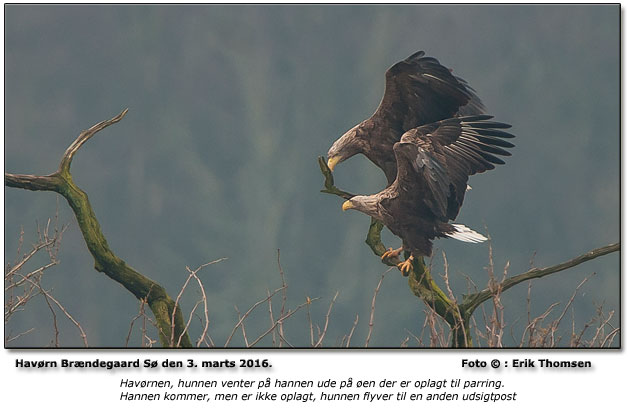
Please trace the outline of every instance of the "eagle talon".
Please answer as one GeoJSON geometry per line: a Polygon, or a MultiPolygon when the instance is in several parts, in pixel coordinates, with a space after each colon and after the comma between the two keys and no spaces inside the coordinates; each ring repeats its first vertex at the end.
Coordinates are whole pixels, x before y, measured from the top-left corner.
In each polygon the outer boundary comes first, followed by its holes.
{"type": "Polygon", "coordinates": [[[413,263],[414,258],[411,254],[404,262],[400,262],[397,266],[400,270],[401,271],[403,276],[408,276],[409,274],[413,269],[412,263],[413,263]]]}
{"type": "Polygon", "coordinates": [[[401,247],[395,250],[394,251],[392,247],[382,254],[381,259],[383,261],[385,261],[390,258],[398,257],[402,251],[403,249],[403,247],[401,247]]]}

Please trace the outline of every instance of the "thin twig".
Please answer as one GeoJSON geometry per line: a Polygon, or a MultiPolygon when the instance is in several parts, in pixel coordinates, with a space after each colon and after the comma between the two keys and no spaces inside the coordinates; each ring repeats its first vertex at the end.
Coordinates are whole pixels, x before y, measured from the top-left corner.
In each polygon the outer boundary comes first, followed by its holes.
{"type": "Polygon", "coordinates": [[[378,294],[385,276],[392,270],[395,268],[390,267],[382,274],[374,291],[371,303],[371,309],[369,323],[369,328],[367,336],[364,347],[368,347],[371,337],[373,331],[374,323],[374,318],[376,298],[378,294]]]}
{"type": "MultiPolygon", "coordinates": [[[[193,271],[188,267],[186,267],[187,271],[193,275],[199,286],[202,295],[201,300],[204,307],[203,312],[204,310],[205,325],[204,323],[202,334],[201,332],[200,339],[201,339],[204,338],[207,333],[209,325],[209,317],[208,312],[207,297],[205,292],[204,287],[201,281],[197,276],[197,272],[204,267],[209,265],[221,261],[216,261],[209,263],[202,266],[193,271]]],[[[181,335],[177,344],[179,346],[181,339],[184,336],[181,335]]],[[[200,340],[196,344],[197,348],[200,344],[200,340]]],[[[187,332],[188,327],[187,325],[184,331],[187,332]]]]}
{"type": "Polygon", "coordinates": [[[356,327],[358,323],[359,319],[359,315],[357,313],[351,329],[346,339],[346,346],[347,348],[350,347],[350,343],[356,327]]]}
{"type": "Polygon", "coordinates": [[[79,331],[85,347],[88,347],[87,337],[82,327],[73,317],[61,304],[60,302],[56,300],[53,296],[41,287],[39,283],[30,279],[27,279],[31,284],[37,287],[44,296],[48,297],[51,301],[55,303],[56,305],[65,315],[77,328],[79,331]]]}
{"type": "MultiPolygon", "coordinates": [[[[44,299],[51,313],[53,321],[54,336],[55,340],[54,341],[54,345],[58,348],[60,344],[59,341],[59,332],[56,313],[53,308],[48,297],[44,295],[44,299]]],[[[41,288],[41,281],[39,280],[40,285],[39,285],[41,288]]]]}
{"type": "Polygon", "coordinates": [[[619,328],[615,328],[610,332],[601,344],[600,347],[604,347],[604,345],[608,342],[609,348],[611,345],[612,341],[613,341],[615,336],[619,333],[620,329],[619,328]]]}
{"type": "Polygon", "coordinates": [[[534,342],[533,334],[537,324],[540,322],[544,321],[551,312],[556,306],[560,304],[560,302],[555,302],[549,306],[543,314],[532,320],[524,330],[522,337],[522,344],[526,333],[529,329],[529,336],[528,347],[534,347],[534,342]]]}
{"type": "MultiPolygon", "coordinates": [[[[269,298],[268,305],[270,322],[271,326],[275,323],[273,311],[272,306],[272,300],[273,299],[269,298]]],[[[272,344],[274,348],[276,345],[276,336],[275,331],[273,331],[272,336],[272,344]]],[[[270,296],[270,291],[271,290],[267,289],[267,296],[270,296]]]]}
{"type": "MultiPolygon", "coordinates": [[[[245,347],[249,347],[248,337],[247,337],[244,320],[246,319],[242,319],[240,326],[242,333],[243,338],[245,343],[245,347]]],[[[234,306],[235,311],[236,310],[238,317],[239,319],[241,315],[241,314],[237,306],[234,306]]]]}
{"type": "Polygon", "coordinates": [[[318,341],[317,342],[314,346],[315,347],[319,347],[322,343],[328,328],[329,318],[334,304],[339,294],[338,290],[330,303],[328,311],[325,317],[325,322],[323,330],[319,337],[318,341]]]}
{"type": "MultiPolygon", "coordinates": [[[[576,288],[573,293],[569,300],[564,307],[562,312],[558,318],[553,322],[550,329],[551,331],[551,336],[550,340],[551,340],[550,346],[553,347],[555,346],[554,336],[559,326],[567,311],[572,304],[579,290],[590,278],[597,273],[594,272],[585,278],[581,282],[576,288]]],[[[573,328],[572,331],[573,333],[573,328]]]]}
{"type": "Polygon", "coordinates": [[[307,302],[306,311],[306,318],[308,322],[310,337],[310,346],[314,348],[314,331],[313,324],[310,311],[310,307],[311,301],[309,297],[306,297],[306,304],[307,302]]]}
{"type": "MultiPolygon", "coordinates": [[[[170,347],[174,346],[175,322],[176,322],[175,317],[182,297],[191,279],[194,278],[200,286],[205,303],[205,310],[207,306],[205,293],[202,283],[196,274],[205,267],[221,262],[228,258],[220,258],[201,265],[193,271],[190,268],[186,266],[188,273],[186,280],[177,295],[171,315],[170,342],[170,347]]],[[[177,341],[177,347],[179,347],[182,340],[187,332],[187,325],[181,332],[177,341]]],[[[202,336],[206,333],[205,329],[202,336]]],[[[208,325],[207,320],[205,325],[208,325]]]]}
{"type": "MultiPolygon", "coordinates": [[[[464,347],[469,347],[464,319],[463,318],[458,304],[449,283],[448,268],[448,263],[446,255],[443,250],[442,253],[444,264],[444,275],[443,277],[450,301],[451,305],[455,308],[456,312],[454,317],[457,321],[458,329],[462,331],[464,339],[464,347]]],[[[452,329],[456,329],[455,325],[452,329]]]]}
{"type": "MultiPolygon", "coordinates": [[[[27,254],[17,263],[12,267],[9,270],[5,275],[5,279],[19,270],[39,251],[44,248],[48,246],[54,245],[54,241],[50,240],[52,241],[38,243],[38,244],[34,245],[32,250],[27,254]]],[[[13,287],[18,286],[23,282],[19,281],[7,287],[5,287],[5,291],[13,287]]],[[[58,262],[53,262],[54,265],[58,262]]]]}
{"type": "Polygon", "coordinates": [[[20,337],[21,337],[35,330],[34,328],[31,328],[14,336],[6,339],[6,343],[10,343],[10,342],[14,341],[20,337]]]}
{"type": "MultiPolygon", "coordinates": [[[[304,303],[296,307],[294,311],[290,311],[285,315],[278,319],[274,326],[272,326],[258,337],[258,338],[251,343],[248,347],[253,347],[268,334],[273,331],[275,327],[280,321],[282,322],[294,314],[299,310],[307,305],[307,302],[304,303]]],[[[315,301],[320,299],[318,298],[313,298],[309,300],[311,301],[309,302],[314,302],[315,301]]]]}
{"type": "Polygon", "coordinates": [[[611,311],[609,314],[607,319],[603,321],[597,329],[595,334],[591,341],[591,345],[594,345],[598,338],[603,332],[604,328],[604,326],[608,324],[611,319],[614,315],[614,311],[611,311]]]}
{"type": "MultiPolygon", "coordinates": [[[[246,313],[240,317],[237,323],[233,328],[230,334],[225,343],[224,347],[228,346],[236,331],[247,317],[260,305],[264,303],[274,296],[274,295],[283,290],[283,286],[274,290],[270,295],[263,299],[258,301],[252,306],[248,309],[246,313]]],[[[282,320],[283,316],[281,316],[275,323],[272,327],[274,328],[279,320],[282,320]]]]}
{"type": "MultiPolygon", "coordinates": [[[[282,299],[280,313],[280,319],[285,313],[285,308],[287,301],[287,286],[283,269],[281,264],[280,257],[280,249],[277,249],[277,261],[282,287],[281,285],[282,291],[282,299]]],[[[278,332],[279,336],[279,347],[282,347],[284,339],[283,324],[280,323],[277,327],[278,332]]]]}

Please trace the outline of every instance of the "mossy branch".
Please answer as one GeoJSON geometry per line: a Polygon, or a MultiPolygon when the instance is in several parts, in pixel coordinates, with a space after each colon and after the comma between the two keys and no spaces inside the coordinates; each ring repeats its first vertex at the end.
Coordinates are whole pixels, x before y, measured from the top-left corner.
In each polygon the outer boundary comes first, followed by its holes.
{"type": "Polygon", "coordinates": [[[333,175],[326,162],[322,156],[318,157],[318,162],[322,173],[325,179],[324,182],[325,189],[319,190],[324,193],[336,195],[341,197],[347,200],[355,196],[355,194],[349,193],[341,190],[336,187],[335,188],[333,175]]]}
{"type": "Polygon", "coordinates": [[[106,240],[89,201],[86,193],[73,183],[70,171],[71,162],[77,151],[95,134],[109,126],[118,122],[124,117],[128,110],[126,109],[110,120],[101,122],[82,132],[63,154],[58,170],[54,173],[46,176],[20,175],[5,173],[5,185],[9,187],[21,188],[36,191],[52,191],[61,195],[65,198],[75,214],[78,224],[86,244],[95,262],[95,269],[106,274],[110,278],[118,282],[135,296],[139,300],[146,301],[151,309],[156,319],[161,343],[164,347],[171,346],[171,338],[172,316],[174,310],[174,339],[182,335],[181,347],[193,347],[188,335],[184,330],[185,324],[180,308],[175,308],[175,303],[162,286],[139,273],[129,266],[111,250],[106,240]]]}
{"type": "MultiPolygon", "coordinates": [[[[413,294],[419,298],[447,322],[452,332],[451,347],[472,347],[472,339],[470,331],[470,318],[477,307],[492,297],[494,293],[501,293],[517,284],[531,279],[543,277],[578,265],[596,258],[620,250],[620,244],[616,243],[590,251],[582,255],[560,264],[544,268],[534,268],[522,274],[506,279],[496,288],[486,288],[478,292],[463,297],[463,302],[458,304],[455,299],[450,299],[432,278],[430,270],[425,264],[422,257],[415,258],[413,262],[413,269],[409,276],[408,284],[413,294]]],[[[387,249],[381,241],[381,232],[384,225],[379,221],[372,218],[367,236],[366,243],[377,256],[381,257],[387,249]]],[[[323,158],[319,156],[318,161],[325,180],[324,181],[325,188],[321,192],[337,195],[345,199],[349,199],[355,195],[336,189],[331,171],[323,158]]],[[[382,261],[391,266],[395,266],[401,261],[397,258],[387,258],[382,261]]]]}
{"type": "MultiPolygon", "coordinates": [[[[365,242],[371,249],[375,255],[381,257],[386,251],[386,246],[382,243],[381,238],[381,232],[384,226],[380,221],[372,217],[370,225],[365,242]]],[[[382,262],[390,266],[397,266],[401,262],[400,258],[395,256],[396,257],[387,257],[383,259],[382,258],[382,262]]]]}

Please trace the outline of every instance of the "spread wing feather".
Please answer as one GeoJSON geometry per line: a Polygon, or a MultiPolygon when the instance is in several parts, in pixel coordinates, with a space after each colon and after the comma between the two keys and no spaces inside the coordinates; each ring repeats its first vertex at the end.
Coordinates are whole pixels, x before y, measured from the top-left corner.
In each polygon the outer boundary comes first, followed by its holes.
{"type": "Polygon", "coordinates": [[[502,148],[514,147],[512,143],[501,140],[514,136],[498,129],[510,128],[508,124],[488,121],[493,117],[486,115],[473,116],[448,119],[415,128],[405,132],[400,141],[393,146],[397,162],[397,178],[395,182],[398,192],[403,198],[420,197],[436,216],[444,221],[456,218],[463,201],[469,176],[492,169],[498,164],[505,163],[497,156],[511,156],[510,152],[502,148]]]}
{"type": "Polygon", "coordinates": [[[485,107],[477,95],[475,90],[470,86],[466,80],[457,76],[453,77],[470,91],[471,97],[467,104],[460,107],[456,115],[457,116],[465,116],[480,115],[486,111],[485,107]]]}
{"type": "Polygon", "coordinates": [[[419,51],[389,68],[386,73],[386,86],[384,95],[378,108],[372,117],[390,128],[403,132],[425,124],[434,122],[459,115],[476,115],[484,112],[484,106],[474,90],[462,79],[453,75],[449,69],[440,64],[438,60],[432,57],[426,57],[424,51],[419,51]]]}

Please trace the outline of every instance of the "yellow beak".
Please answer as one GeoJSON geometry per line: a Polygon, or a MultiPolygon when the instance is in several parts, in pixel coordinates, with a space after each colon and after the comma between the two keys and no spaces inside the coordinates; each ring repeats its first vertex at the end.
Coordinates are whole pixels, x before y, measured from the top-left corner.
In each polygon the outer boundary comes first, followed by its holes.
{"type": "Polygon", "coordinates": [[[342,206],[342,210],[345,211],[349,209],[355,208],[354,204],[350,201],[348,200],[344,202],[342,206]]]}
{"type": "Polygon", "coordinates": [[[327,164],[330,170],[333,171],[334,167],[337,165],[340,160],[340,156],[336,156],[334,157],[329,158],[327,164]]]}

